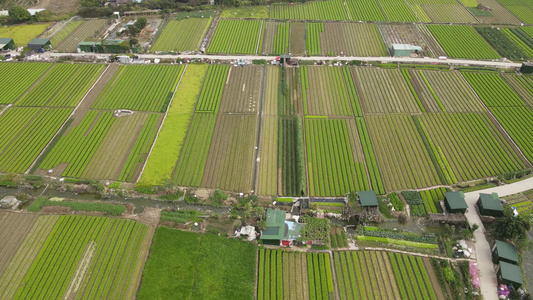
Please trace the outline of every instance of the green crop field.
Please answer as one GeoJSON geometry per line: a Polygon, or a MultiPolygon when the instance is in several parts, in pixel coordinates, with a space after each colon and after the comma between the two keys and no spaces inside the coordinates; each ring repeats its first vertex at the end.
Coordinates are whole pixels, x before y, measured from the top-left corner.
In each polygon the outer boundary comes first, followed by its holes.
{"type": "Polygon", "coordinates": [[[318,119],[306,119],[306,129],[305,127],[309,170],[309,180],[310,194],[313,196],[330,196],[343,195],[353,191],[358,191],[367,190],[369,186],[363,161],[363,155],[356,127],[354,121],[318,119]]]}
{"type": "Polygon", "coordinates": [[[15,44],[19,47],[26,47],[29,42],[33,39],[36,38],[44,32],[51,24],[49,23],[38,23],[40,24],[24,25],[8,26],[4,26],[0,28],[0,36],[5,37],[13,38],[15,44]]]}
{"type": "Polygon", "coordinates": [[[159,65],[145,66],[126,66],[122,65],[91,107],[95,109],[126,109],[142,111],[165,112],[174,92],[183,70],[182,66],[159,65]]]}
{"type": "Polygon", "coordinates": [[[70,21],[72,22],[68,22],[66,26],[64,27],[59,31],[55,33],[54,34],[50,39],[51,44],[54,46],[58,45],[70,34],[79,26],[85,21],[70,21]]]}
{"type": "Polygon", "coordinates": [[[517,17],[524,23],[533,24],[533,8],[531,4],[529,6],[525,1],[515,0],[498,0],[498,2],[517,17]]]}
{"type": "Polygon", "coordinates": [[[502,28],[501,31],[507,36],[511,43],[515,45],[514,48],[518,48],[520,50],[529,57],[533,57],[533,31],[531,35],[530,35],[521,28],[502,28]]]}
{"type": "Polygon", "coordinates": [[[362,1],[352,0],[348,0],[345,2],[349,13],[350,20],[355,21],[386,21],[385,17],[382,12],[379,5],[378,5],[377,1],[373,0],[366,0],[362,1]]]}
{"type": "Polygon", "coordinates": [[[0,160],[0,172],[24,173],[31,165],[66,120],[73,110],[69,109],[59,109],[28,107],[12,107],[0,116],[0,153],[2,154],[0,160]]]}
{"type": "Polygon", "coordinates": [[[148,250],[146,240],[150,240],[153,229],[146,225],[131,220],[81,216],[43,216],[30,215],[19,220],[17,226],[26,225],[28,229],[19,240],[10,239],[9,243],[19,243],[17,252],[12,255],[2,275],[1,294],[5,297],[12,299],[44,298],[48,299],[67,298],[132,298],[135,294],[142,266],[141,261],[145,259],[148,250]]]}
{"type": "Polygon", "coordinates": [[[337,281],[339,289],[340,299],[438,299],[436,295],[442,295],[439,285],[429,279],[434,275],[428,259],[400,254],[389,253],[378,251],[345,251],[341,252],[333,252],[333,259],[337,281]]]}
{"type": "Polygon", "coordinates": [[[15,103],[16,106],[37,106],[60,107],[72,107],[76,106],[104,69],[104,65],[96,64],[59,64],[53,66],[46,74],[46,75],[36,86],[23,96],[20,100],[15,103]]]}
{"type": "Polygon", "coordinates": [[[4,92],[0,100],[0,104],[12,104],[36,81],[47,72],[47,70],[53,65],[45,63],[26,63],[22,64],[0,64],[0,70],[5,74],[11,74],[0,81],[0,86],[4,92]]]}
{"type": "Polygon", "coordinates": [[[262,43],[264,27],[265,25],[263,21],[239,20],[230,20],[222,19],[219,22],[214,35],[207,49],[207,53],[236,54],[253,54],[257,53],[258,49],[262,49],[262,43]]]}
{"type": "Polygon", "coordinates": [[[156,231],[150,253],[142,275],[142,282],[137,295],[137,299],[168,299],[172,298],[185,299],[252,299],[254,294],[257,249],[253,243],[224,238],[210,234],[201,235],[196,233],[180,231],[160,226],[156,231]]]}
{"type": "Polygon", "coordinates": [[[274,54],[279,55],[288,53],[289,44],[290,26],[289,22],[268,22],[264,23],[265,28],[264,31],[263,43],[261,53],[266,54],[274,54]]]}
{"type": "Polygon", "coordinates": [[[415,13],[411,8],[408,3],[404,0],[377,0],[377,1],[389,22],[419,22],[419,19],[415,13]]]}
{"type": "Polygon", "coordinates": [[[329,254],[325,253],[303,253],[264,249],[260,249],[259,253],[257,299],[261,300],[265,299],[334,299],[334,287],[332,273],[332,265],[329,254]]]}
{"type": "Polygon", "coordinates": [[[458,58],[489,59],[497,59],[501,57],[498,54],[471,26],[465,25],[427,25],[428,28],[445,50],[449,57],[458,58]]]}
{"type": "Polygon", "coordinates": [[[504,32],[495,28],[487,27],[475,27],[479,34],[503,57],[505,57],[511,60],[526,60],[529,56],[517,45],[512,42],[504,32]]]}
{"type": "Polygon", "coordinates": [[[151,49],[151,52],[166,51],[182,52],[187,51],[198,51],[203,38],[211,22],[211,18],[189,18],[191,19],[177,20],[173,20],[168,23],[154,45],[151,49]]]}
{"type": "Polygon", "coordinates": [[[325,1],[317,1],[298,4],[275,4],[270,6],[269,14],[269,18],[276,19],[307,20],[335,20],[337,21],[348,20],[348,17],[342,1],[340,0],[327,0],[325,1]]]}

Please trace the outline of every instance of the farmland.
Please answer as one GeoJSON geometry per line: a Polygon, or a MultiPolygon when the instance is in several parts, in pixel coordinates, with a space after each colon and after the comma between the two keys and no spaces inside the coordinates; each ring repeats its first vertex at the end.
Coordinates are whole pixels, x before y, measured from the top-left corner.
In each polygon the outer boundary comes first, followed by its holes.
{"type": "Polygon", "coordinates": [[[207,49],[207,53],[248,54],[255,54],[262,46],[262,42],[264,26],[263,21],[237,20],[228,20],[224,19],[219,21],[219,22],[214,35],[207,49]]]}
{"type": "Polygon", "coordinates": [[[93,19],[85,21],[81,24],[76,27],[68,36],[63,38],[59,44],[52,44],[55,50],[61,52],[75,52],[77,47],[79,43],[88,39],[92,39],[97,38],[99,34],[103,31],[107,24],[107,21],[103,19],[93,19]]]}
{"type": "Polygon", "coordinates": [[[403,0],[379,0],[377,1],[384,13],[386,17],[388,22],[417,22],[420,20],[415,13],[411,8],[408,3],[403,0]]]}
{"type": "Polygon", "coordinates": [[[256,256],[257,249],[252,243],[223,238],[210,234],[201,235],[196,233],[180,231],[160,226],[155,233],[150,255],[146,263],[142,276],[142,283],[136,295],[138,299],[167,299],[171,298],[208,299],[248,299],[253,298],[254,292],[256,256]]]}
{"type": "Polygon", "coordinates": [[[121,66],[113,78],[106,87],[92,106],[95,109],[126,109],[142,111],[165,112],[170,101],[173,96],[174,91],[183,70],[183,66],[157,65],[150,66],[121,66]],[[152,83],[157,82],[157,84],[152,83]]]}
{"type": "Polygon", "coordinates": [[[288,53],[289,43],[290,27],[289,22],[281,23],[283,22],[266,22],[265,27],[262,47],[261,52],[265,54],[277,54],[279,55],[288,53]]]}
{"type": "Polygon", "coordinates": [[[26,47],[29,42],[33,39],[38,37],[42,33],[51,25],[47,23],[41,23],[39,24],[26,25],[8,26],[4,26],[0,28],[0,36],[13,38],[16,45],[20,47],[26,47]]]}
{"type": "Polygon", "coordinates": [[[189,18],[191,19],[177,20],[173,20],[168,23],[154,45],[151,49],[152,52],[163,51],[172,51],[176,52],[193,51],[199,50],[200,45],[205,34],[211,22],[211,18],[189,18]]]}
{"type": "Polygon", "coordinates": [[[382,12],[377,2],[378,1],[371,0],[359,1],[353,0],[349,0],[345,2],[350,16],[350,20],[355,21],[385,21],[385,17],[382,12]]]}
{"type": "Polygon", "coordinates": [[[305,20],[335,20],[337,21],[348,20],[348,17],[344,8],[342,0],[328,0],[326,1],[317,1],[299,4],[276,4],[270,6],[269,18],[278,19],[305,20]]]}
{"type": "MultiPolygon", "coordinates": [[[[131,298],[135,293],[142,265],[140,261],[144,259],[152,229],[146,225],[130,220],[80,216],[54,216],[20,215],[17,220],[28,227],[19,239],[9,239],[9,244],[17,251],[10,254],[10,260],[4,265],[1,274],[2,282],[0,290],[4,297],[16,299],[25,299],[29,297],[44,298],[79,297],[112,298],[117,297],[131,298]]],[[[8,212],[3,220],[7,222],[16,222],[8,212]]]]}
{"type": "Polygon", "coordinates": [[[70,21],[59,31],[53,35],[50,41],[53,46],[57,45],[71,33],[79,26],[84,22],[82,21],[70,21]]]}
{"type": "Polygon", "coordinates": [[[366,251],[334,252],[333,257],[340,297],[342,299],[436,299],[442,293],[438,284],[429,278],[434,278],[433,271],[427,259],[407,255],[382,252],[378,251],[374,252],[366,251]]]}
{"type": "Polygon", "coordinates": [[[334,289],[330,257],[327,253],[303,253],[276,250],[260,249],[259,254],[257,299],[273,299],[278,298],[301,299],[334,299],[334,289]]]}
{"type": "Polygon", "coordinates": [[[0,86],[4,92],[0,102],[2,104],[12,104],[53,65],[50,64],[42,63],[27,63],[23,64],[0,64],[0,70],[6,74],[10,74],[12,76],[7,76],[0,82],[0,86]]]}
{"type": "Polygon", "coordinates": [[[427,25],[429,29],[450,57],[459,58],[488,59],[498,59],[500,57],[490,46],[472,27],[465,25],[427,25]]]}
{"type": "Polygon", "coordinates": [[[488,41],[491,46],[498,51],[499,54],[503,57],[505,57],[511,60],[524,60],[528,58],[528,55],[522,51],[519,47],[509,40],[504,32],[495,28],[485,27],[476,27],[475,29],[480,33],[483,38],[488,41]]]}

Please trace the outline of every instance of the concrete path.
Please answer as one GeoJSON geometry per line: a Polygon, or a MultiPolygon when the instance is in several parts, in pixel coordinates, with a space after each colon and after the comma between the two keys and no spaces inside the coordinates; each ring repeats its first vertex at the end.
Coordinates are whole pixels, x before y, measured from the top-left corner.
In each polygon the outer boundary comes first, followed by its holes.
{"type": "MultiPolygon", "coordinates": [[[[488,66],[498,68],[509,68],[520,67],[522,63],[515,63],[507,61],[486,61],[459,59],[451,59],[441,60],[437,58],[421,58],[399,57],[330,57],[316,56],[314,57],[292,57],[299,60],[348,61],[358,60],[363,61],[375,61],[387,63],[411,63],[415,64],[420,63],[433,63],[444,64],[465,65],[488,66]]],[[[197,55],[193,54],[187,55],[171,55],[149,54],[138,54],[139,58],[144,59],[153,59],[157,58],[162,59],[179,59],[191,58],[222,60],[236,60],[240,59],[251,60],[273,60],[277,56],[243,55],[197,55]]],[[[112,54],[77,53],[59,53],[49,52],[40,55],[44,56],[57,57],[69,55],[76,56],[94,56],[107,57],[112,54]]]]}
{"type": "Polygon", "coordinates": [[[480,271],[481,289],[481,293],[484,300],[498,299],[497,294],[497,281],[496,274],[492,260],[492,256],[490,247],[485,235],[485,230],[475,207],[480,193],[491,193],[496,192],[501,197],[533,189],[533,178],[529,178],[515,183],[477,191],[465,193],[465,199],[468,205],[468,210],[465,215],[471,226],[478,223],[479,229],[474,232],[475,244],[475,248],[478,266],[480,271]]]}

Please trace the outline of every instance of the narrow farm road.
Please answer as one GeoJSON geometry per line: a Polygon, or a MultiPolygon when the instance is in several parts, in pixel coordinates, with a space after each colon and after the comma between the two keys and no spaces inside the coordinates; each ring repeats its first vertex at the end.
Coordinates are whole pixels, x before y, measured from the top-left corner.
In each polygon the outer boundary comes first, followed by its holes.
{"type": "Polygon", "coordinates": [[[475,244],[475,248],[478,266],[480,271],[481,289],[481,293],[484,300],[498,299],[497,294],[497,282],[496,273],[492,261],[491,249],[485,235],[485,230],[475,207],[477,201],[480,193],[491,193],[496,192],[501,197],[533,189],[533,178],[529,178],[518,182],[502,186],[466,193],[465,194],[465,199],[468,205],[468,210],[465,215],[471,225],[475,224],[479,224],[479,229],[474,232],[475,244]]]}
{"type": "MultiPolygon", "coordinates": [[[[300,60],[347,61],[359,60],[362,61],[376,61],[388,63],[431,63],[446,64],[467,65],[487,66],[499,68],[507,68],[520,67],[522,63],[515,63],[508,61],[486,61],[459,59],[451,59],[441,60],[437,58],[421,58],[399,57],[338,57],[316,56],[310,57],[292,57],[300,60]]],[[[193,58],[204,59],[227,60],[236,60],[240,59],[249,60],[273,60],[277,56],[244,55],[197,55],[193,54],[189,55],[171,55],[149,54],[138,54],[139,58],[144,59],[153,59],[157,58],[162,59],[179,59],[193,58]]],[[[44,56],[58,57],[67,55],[78,56],[91,56],[95,55],[108,57],[110,54],[76,53],[57,53],[51,52],[41,55],[44,56]]]]}

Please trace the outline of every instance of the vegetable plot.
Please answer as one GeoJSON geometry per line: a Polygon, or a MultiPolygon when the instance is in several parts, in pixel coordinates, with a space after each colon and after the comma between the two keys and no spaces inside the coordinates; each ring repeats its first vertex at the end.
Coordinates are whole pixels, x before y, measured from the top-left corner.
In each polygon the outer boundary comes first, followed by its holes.
{"type": "Polygon", "coordinates": [[[465,25],[428,25],[427,27],[439,42],[450,57],[459,58],[486,59],[499,59],[500,57],[490,46],[471,26],[465,25]]]}
{"type": "Polygon", "coordinates": [[[247,20],[232,20],[222,19],[219,22],[214,35],[207,49],[207,53],[238,54],[253,54],[257,53],[257,49],[262,49],[262,34],[264,23],[263,21],[247,20]]]}
{"type": "Polygon", "coordinates": [[[4,63],[0,64],[0,71],[4,74],[8,74],[11,76],[5,76],[0,82],[0,87],[2,91],[2,96],[0,99],[0,104],[11,104],[17,100],[23,93],[49,69],[53,65],[46,63],[34,63],[28,62],[26,63],[4,63]]]}
{"type": "Polygon", "coordinates": [[[317,1],[298,4],[275,4],[270,6],[269,18],[278,19],[305,20],[334,20],[338,21],[349,20],[345,10],[344,5],[342,0],[327,0],[325,1],[317,1]]]}
{"type": "Polygon", "coordinates": [[[188,18],[190,19],[178,20],[173,20],[168,23],[154,45],[150,50],[151,52],[162,51],[172,51],[176,52],[193,51],[199,50],[200,45],[211,22],[212,18],[188,18]]]}

